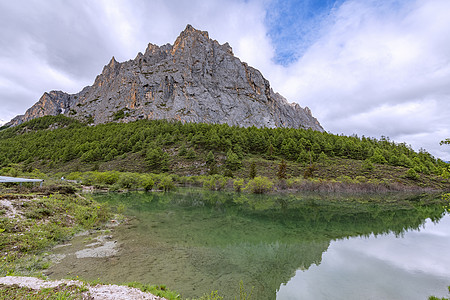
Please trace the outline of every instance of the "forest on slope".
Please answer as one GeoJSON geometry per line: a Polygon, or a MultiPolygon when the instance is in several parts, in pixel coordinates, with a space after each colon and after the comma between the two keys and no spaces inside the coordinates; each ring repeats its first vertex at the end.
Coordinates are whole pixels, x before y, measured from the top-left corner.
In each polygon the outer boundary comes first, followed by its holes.
{"type": "Polygon", "coordinates": [[[424,150],[416,151],[404,143],[396,143],[385,137],[378,139],[366,137],[338,135],[310,130],[286,128],[246,128],[220,124],[186,123],[161,120],[143,120],[127,123],[109,123],[92,126],[58,114],[35,119],[18,126],[0,129],[0,168],[19,167],[24,171],[38,169],[47,173],[85,171],[128,171],[144,173],[166,173],[185,176],[209,174],[220,174],[230,177],[252,178],[256,175],[263,175],[272,178],[282,178],[297,177],[331,180],[342,178],[364,181],[372,179],[385,180],[401,184],[442,189],[449,189],[449,164],[432,156],[424,150]]]}

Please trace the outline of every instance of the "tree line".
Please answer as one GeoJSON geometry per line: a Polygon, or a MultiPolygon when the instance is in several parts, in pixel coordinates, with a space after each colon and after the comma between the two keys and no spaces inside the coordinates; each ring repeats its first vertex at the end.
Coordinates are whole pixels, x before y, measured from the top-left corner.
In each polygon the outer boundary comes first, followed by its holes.
{"type": "Polygon", "coordinates": [[[0,130],[0,167],[18,163],[28,164],[37,161],[44,161],[53,164],[60,164],[76,160],[86,163],[92,163],[110,161],[136,152],[145,156],[149,171],[169,171],[172,155],[181,155],[187,159],[195,157],[194,149],[204,151],[206,163],[213,166],[214,154],[223,153],[226,157],[230,169],[238,169],[242,158],[246,155],[259,155],[267,159],[283,159],[305,164],[310,164],[315,161],[328,158],[337,157],[364,161],[368,164],[384,164],[409,168],[419,173],[440,175],[448,170],[448,164],[434,157],[423,149],[417,152],[404,143],[396,143],[387,137],[376,138],[339,135],[311,130],[287,128],[262,128],[250,127],[246,128],[221,124],[190,123],[162,120],[143,120],[127,123],[109,123],[92,126],[62,115],[34,119],[15,127],[0,130]]]}

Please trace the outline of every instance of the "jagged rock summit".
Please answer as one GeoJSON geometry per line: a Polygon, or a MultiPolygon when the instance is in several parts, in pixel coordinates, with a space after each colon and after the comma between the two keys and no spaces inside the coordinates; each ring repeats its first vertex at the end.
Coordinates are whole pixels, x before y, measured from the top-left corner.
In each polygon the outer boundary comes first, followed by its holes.
{"type": "Polygon", "coordinates": [[[216,41],[211,39],[206,31],[200,31],[188,25],[172,45],[168,44],[161,46],[149,44],[144,54],[139,53],[135,59],[120,63],[113,57],[96,78],[94,84],[85,88],[77,94],[69,94],[59,91],[53,91],[46,93],[23,115],[15,117],[6,125],[13,126],[41,116],[64,114],[71,117],[96,124],[114,121],[126,122],[141,119],[159,119],[178,120],[184,122],[226,123],[241,126],[310,128],[314,130],[324,131],[307,106],[303,109],[297,104],[291,104],[283,97],[272,90],[269,83],[260,72],[235,57],[228,43],[221,45],[216,41]]]}

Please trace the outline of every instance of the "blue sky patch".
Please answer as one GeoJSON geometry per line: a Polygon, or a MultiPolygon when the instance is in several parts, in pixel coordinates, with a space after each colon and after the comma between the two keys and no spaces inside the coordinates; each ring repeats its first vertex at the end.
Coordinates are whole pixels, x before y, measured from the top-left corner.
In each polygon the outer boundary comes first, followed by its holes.
{"type": "Polygon", "coordinates": [[[266,23],[269,29],[268,33],[272,41],[276,51],[275,62],[285,66],[297,60],[313,42],[317,39],[321,25],[326,18],[331,14],[333,10],[342,4],[345,0],[274,0],[267,9],[266,16],[266,23]]]}

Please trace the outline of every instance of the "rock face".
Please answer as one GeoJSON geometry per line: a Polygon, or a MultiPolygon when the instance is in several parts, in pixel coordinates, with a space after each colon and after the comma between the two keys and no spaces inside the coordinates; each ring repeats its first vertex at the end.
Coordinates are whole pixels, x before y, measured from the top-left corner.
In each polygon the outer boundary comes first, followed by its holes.
{"type": "Polygon", "coordinates": [[[47,93],[23,115],[16,117],[6,125],[13,126],[32,119],[46,115],[56,115],[61,113],[83,121],[88,120],[96,124],[114,121],[126,122],[141,119],[159,119],[178,120],[184,122],[226,123],[241,126],[310,128],[314,130],[324,131],[307,107],[303,109],[297,104],[291,104],[283,97],[272,90],[269,83],[259,71],[249,66],[234,56],[231,48],[227,43],[220,45],[217,41],[210,39],[207,32],[196,30],[189,24],[172,45],[168,44],[161,46],[149,44],[144,54],[139,53],[135,59],[120,63],[113,57],[109,63],[97,77],[93,85],[84,88],[81,92],[71,95],[58,91],[47,93]]]}

